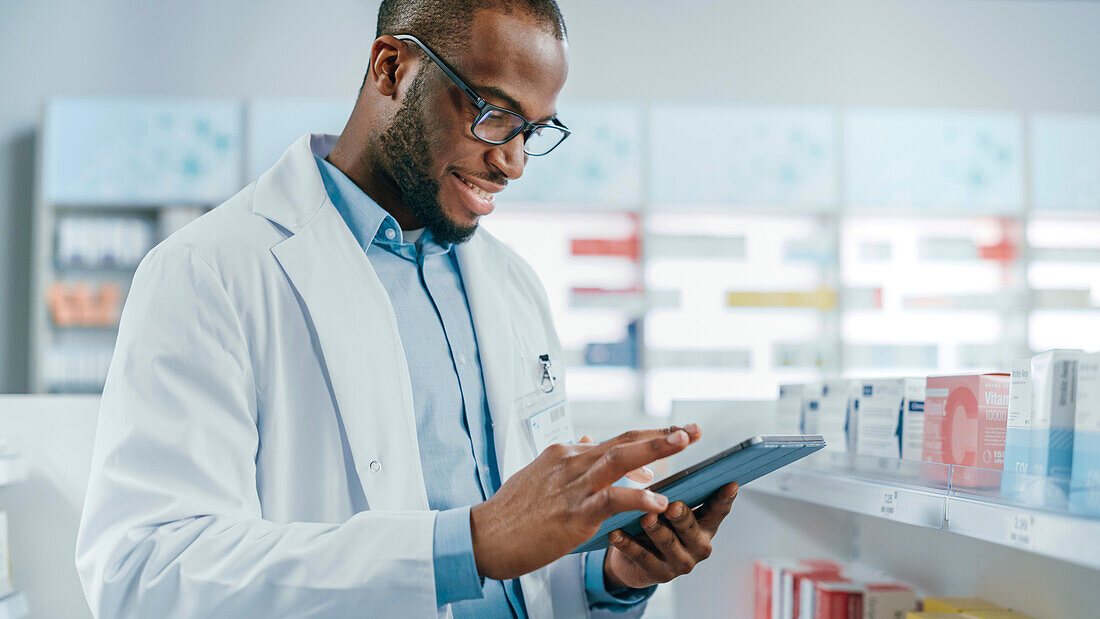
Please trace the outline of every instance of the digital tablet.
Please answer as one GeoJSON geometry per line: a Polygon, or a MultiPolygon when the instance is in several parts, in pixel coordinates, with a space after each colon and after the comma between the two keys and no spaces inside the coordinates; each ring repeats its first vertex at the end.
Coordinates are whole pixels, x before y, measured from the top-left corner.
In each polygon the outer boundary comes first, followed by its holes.
{"type": "MultiPolygon", "coordinates": [[[[712,494],[727,483],[736,482],[741,486],[825,447],[822,435],[765,435],[753,437],[651,485],[647,489],[666,496],[670,504],[680,500],[693,509],[701,505],[712,494]]],[[[604,521],[595,535],[572,551],[576,553],[602,549],[608,546],[608,535],[618,528],[634,536],[642,533],[640,522],[644,512],[633,511],[617,514],[604,521]]]]}

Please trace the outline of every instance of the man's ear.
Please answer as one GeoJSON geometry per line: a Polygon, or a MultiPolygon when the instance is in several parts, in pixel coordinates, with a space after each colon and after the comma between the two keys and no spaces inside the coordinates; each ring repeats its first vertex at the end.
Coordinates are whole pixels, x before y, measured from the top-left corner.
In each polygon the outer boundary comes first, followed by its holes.
{"type": "Polygon", "coordinates": [[[410,74],[416,63],[416,57],[403,42],[389,35],[384,35],[375,40],[371,49],[371,59],[364,86],[373,88],[385,97],[395,97],[398,92],[398,85],[400,81],[410,74]]]}

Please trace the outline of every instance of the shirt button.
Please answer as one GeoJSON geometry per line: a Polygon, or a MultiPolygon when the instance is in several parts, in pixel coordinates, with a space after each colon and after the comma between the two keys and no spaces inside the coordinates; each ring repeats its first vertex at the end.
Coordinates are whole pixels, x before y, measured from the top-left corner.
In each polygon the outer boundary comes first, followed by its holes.
{"type": "Polygon", "coordinates": [[[385,235],[388,239],[392,240],[396,237],[396,233],[394,229],[390,228],[389,228],[385,230],[385,235]]]}
{"type": "Polygon", "coordinates": [[[369,465],[370,470],[375,473],[379,472],[381,468],[381,463],[377,460],[372,460],[369,465]]]}
{"type": "Polygon", "coordinates": [[[460,365],[466,365],[467,361],[467,357],[462,353],[461,352],[458,356],[459,361],[460,365]]]}

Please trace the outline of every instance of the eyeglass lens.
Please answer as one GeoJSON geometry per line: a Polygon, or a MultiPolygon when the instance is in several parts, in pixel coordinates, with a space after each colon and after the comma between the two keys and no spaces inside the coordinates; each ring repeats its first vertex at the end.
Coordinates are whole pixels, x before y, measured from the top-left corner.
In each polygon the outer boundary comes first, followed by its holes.
{"type": "MultiPolygon", "coordinates": [[[[517,115],[502,110],[490,110],[480,119],[473,129],[475,136],[487,141],[498,143],[504,142],[515,136],[524,126],[524,120],[517,115]]],[[[558,145],[566,137],[564,132],[551,126],[541,126],[526,136],[524,151],[533,156],[545,154],[558,145]]]]}

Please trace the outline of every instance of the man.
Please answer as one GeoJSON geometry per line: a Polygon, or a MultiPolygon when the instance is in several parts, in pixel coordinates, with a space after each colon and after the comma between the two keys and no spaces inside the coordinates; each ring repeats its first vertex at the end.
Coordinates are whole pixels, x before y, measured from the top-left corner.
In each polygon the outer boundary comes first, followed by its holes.
{"type": "Polygon", "coordinates": [[[493,210],[493,195],[522,174],[528,154],[543,155],[568,135],[555,116],[555,102],[566,76],[565,26],[554,0],[384,0],[366,79],[342,136],[305,136],[253,185],[152,250],[136,273],[104,393],[89,488],[78,541],[77,564],[92,611],[99,617],[441,616],[518,617],[583,616],[595,608],[640,613],[654,585],[689,571],[710,553],[709,541],[735,497],[736,486],[725,487],[695,512],[644,490],[611,485],[623,475],[681,450],[700,436],[697,426],[627,433],[599,445],[569,443],[558,343],[542,288],[529,266],[476,225],[493,210]],[[615,512],[647,511],[641,540],[614,532],[610,551],[568,555],[615,512]]]}

